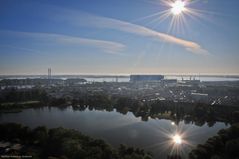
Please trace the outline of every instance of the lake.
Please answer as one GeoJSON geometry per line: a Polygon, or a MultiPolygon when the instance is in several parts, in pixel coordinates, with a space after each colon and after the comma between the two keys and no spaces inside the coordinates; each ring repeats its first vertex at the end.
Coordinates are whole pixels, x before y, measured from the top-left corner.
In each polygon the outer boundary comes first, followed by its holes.
{"type": "Polygon", "coordinates": [[[154,154],[155,158],[165,158],[172,150],[172,140],[171,136],[177,133],[178,134],[182,135],[183,141],[181,145],[176,145],[176,147],[181,153],[185,157],[191,149],[199,143],[203,143],[210,137],[215,135],[220,129],[230,127],[221,122],[217,122],[210,128],[206,123],[202,126],[198,126],[193,123],[186,123],[182,121],[177,125],[170,120],[162,119],[153,119],[151,118],[147,121],[142,121],[140,117],[136,117],[130,112],[124,115],[114,110],[110,112],[103,110],[102,111],[85,109],[84,111],[74,110],[71,106],[64,109],[60,109],[55,107],[41,107],[43,108],[31,109],[26,109],[19,113],[0,114],[0,123],[11,122],[17,122],[32,128],[43,125],[47,126],[49,128],[60,127],[75,129],[80,131],[87,135],[94,137],[103,139],[112,145],[115,146],[122,144],[143,148],[148,151],[150,151],[154,154]]]}

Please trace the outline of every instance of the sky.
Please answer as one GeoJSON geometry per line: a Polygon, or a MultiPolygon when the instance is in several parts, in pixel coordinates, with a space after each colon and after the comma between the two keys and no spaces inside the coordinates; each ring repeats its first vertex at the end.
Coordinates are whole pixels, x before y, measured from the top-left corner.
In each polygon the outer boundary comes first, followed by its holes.
{"type": "Polygon", "coordinates": [[[166,4],[172,1],[161,0],[69,0],[0,0],[0,75],[22,75],[47,74],[47,69],[52,68],[52,74],[171,74],[216,74],[239,75],[239,7],[239,0],[189,0],[185,2],[187,11],[183,12],[179,15],[172,14],[170,6],[166,4]]]}

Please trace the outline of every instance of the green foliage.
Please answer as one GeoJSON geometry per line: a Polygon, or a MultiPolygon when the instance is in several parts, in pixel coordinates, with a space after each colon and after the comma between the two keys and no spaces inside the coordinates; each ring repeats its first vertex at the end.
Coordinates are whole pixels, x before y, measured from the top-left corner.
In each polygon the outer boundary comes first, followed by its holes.
{"type": "Polygon", "coordinates": [[[22,140],[26,139],[29,134],[30,136],[30,129],[26,127],[23,127],[22,125],[14,123],[9,123],[9,125],[8,123],[6,127],[5,125],[0,125],[0,133],[1,131],[0,139],[3,140],[7,140],[9,141],[20,140],[18,139],[22,140]]]}
{"type": "Polygon", "coordinates": [[[48,131],[46,127],[42,126],[35,128],[32,133],[32,136],[34,143],[38,144],[42,146],[45,146],[47,144],[48,136],[48,131]]]}
{"type": "Polygon", "coordinates": [[[239,138],[231,140],[230,140],[226,142],[225,149],[226,153],[229,154],[230,157],[237,156],[239,156],[239,138]]]}
{"type": "Polygon", "coordinates": [[[14,102],[31,101],[40,101],[44,102],[48,100],[47,93],[44,91],[46,90],[34,88],[32,89],[22,89],[24,90],[12,88],[11,89],[7,89],[1,92],[0,101],[0,103],[7,102],[14,102]]]}
{"type": "Polygon", "coordinates": [[[120,157],[120,159],[122,158],[123,159],[152,159],[152,155],[148,154],[150,153],[145,153],[143,149],[136,148],[132,147],[127,147],[126,145],[122,145],[122,143],[118,149],[120,157]]]}
{"type": "Polygon", "coordinates": [[[236,125],[233,125],[229,128],[225,130],[223,129],[219,131],[217,136],[212,137],[208,139],[206,143],[203,145],[198,145],[196,149],[192,150],[189,155],[189,158],[192,159],[235,159],[239,158],[239,126],[238,124],[234,124],[236,125]]]}

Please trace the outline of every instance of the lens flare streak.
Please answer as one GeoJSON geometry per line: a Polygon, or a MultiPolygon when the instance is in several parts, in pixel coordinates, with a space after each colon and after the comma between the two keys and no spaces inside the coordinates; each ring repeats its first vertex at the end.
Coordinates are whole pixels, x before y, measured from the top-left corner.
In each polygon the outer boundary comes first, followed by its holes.
{"type": "Polygon", "coordinates": [[[145,21],[144,25],[149,25],[153,28],[155,28],[161,24],[163,22],[170,18],[169,26],[167,32],[168,34],[173,33],[186,33],[186,32],[189,28],[188,20],[190,19],[194,20],[196,19],[200,20],[202,19],[207,20],[207,16],[206,16],[202,13],[209,14],[215,14],[215,13],[202,10],[193,8],[190,7],[194,4],[198,2],[194,1],[188,0],[159,0],[159,5],[165,10],[160,11],[148,16],[142,17],[134,21],[145,21]],[[145,20],[150,20],[148,21],[145,20]]]}
{"type": "Polygon", "coordinates": [[[190,141],[191,138],[195,132],[194,132],[189,128],[184,126],[180,123],[173,121],[170,122],[170,127],[166,128],[163,128],[158,125],[155,122],[155,127],[158,131],[158,136],[160,139],[161,141],[163,138],[163,141],[157,142],[151,145],[149,145],[143,148],[157,149],[161,152],[165,152],[166,151],[168,152],[168,156],[179,156],[183,157],[187,156],[188,151],[192,149],[191,148],[195,147],[196,145],[193,144],[193,141],[190,141]]]}

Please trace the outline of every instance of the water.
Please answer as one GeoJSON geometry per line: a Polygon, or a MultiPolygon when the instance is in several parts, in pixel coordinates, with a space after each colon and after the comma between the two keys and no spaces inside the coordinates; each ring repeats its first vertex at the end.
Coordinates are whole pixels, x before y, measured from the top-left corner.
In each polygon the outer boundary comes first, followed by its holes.
{"type": "MultiPolygon", "coordinates": [[[[197,80],[204,81],[202,82],[217,81],[239,81],[239,78],[237,77],[231,77],[215,76],[200,76],[202,77],[196,76],[195,79],[197,80]]],[[[182,80],[182,78],[185,80],[190,80],[190,76],[165,76],[166,79],[173,79],[182,80]]],[[[191,76],[191,80],[193,80],[194,78],[194,76],[191,76]]]]}
{"type": "Polygon", "coordinates": [[[115,81],[122,82],[129,82],[130,81],[129,77],[118,77],[116,80],[116,77],[108,77],[102,78],[104,77],[100,78],[93,77],[91,78],[83,78],[90,82],[117,82],[115,81]]]}
{"type": "Polygon", "coordinates": [[[52,128],[62,126],[60,127],[75,129],[80,131],[87,135],[94,137],[103,139],[112,145],[117,146],[120,144],[124,144],[137,147],[140,147],[152,152],[156,158],[166,158],[166,155],[172,150],[172,141],[170,136],[177,132],[180,134],[184,134],[184,143],[180,147],[186,157],[191,148],[199,143],[203,143],[210,137],[215,135],[220,129],[229,127],[221,122],[216,122],[211,128],[206,124],[200,127],[192,123],[186,125],[182,120],[178,125],[173,125],[170,120],[160,119],[150,119],[147,121],[142,121],[140,117],[136,118],[130,111],[125,115],[119,113],[115,110],[110,112],[93,110],[91,111],[87,109],[83,111],[75,111],[70,107],[63,109],[43,107],[38,109],[26,109],[19,113],[5,114],[0,114],[0,123],[9,122],[16,122],[33,128],[42,125],[52,128]]]}
{"type": "MultiPolygon", "coordinates": [[[[216,77],[212,76],[206,76],[198,77],[199,76],[195,77],[196,80],[199,80],[204,82],[213,81],[239,81],[239,78],[237,77],[231,77],[215,76],[216,77]]],[[[88,81],[93,82],[116,82],[116,77],[107,77],[103,78],[84,78],[88,81]]],[[[165,79],[176,79],[180,81],[181,79],[182,81],[182,77],[183,77],[184,80],[189,80],[190,78],[190,76],[169,76],[168,77],[166,74],[165,79]]],[[[130,80],[130,78],[128,77],[118,77],[118,82],[129,82],[130,80]]],[[[192,81],[194,79],[194,76],[191,76],[191,77],[192,81]]]]}

